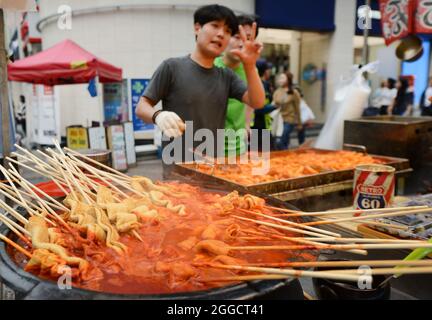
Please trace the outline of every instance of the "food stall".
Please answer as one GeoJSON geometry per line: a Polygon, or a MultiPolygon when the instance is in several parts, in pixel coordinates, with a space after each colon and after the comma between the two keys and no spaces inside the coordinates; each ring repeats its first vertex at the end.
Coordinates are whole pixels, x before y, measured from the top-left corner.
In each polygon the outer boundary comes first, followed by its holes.
{"type": "MultiPolygon", "coordinates": [[[[341,232],[316,225],[314,217],[273,196],[240,185],[232,186],[198,180],[187,180],[180,182],[154,182],[143,176],[130,177],[68,148],[62,149],[57,144],[56,149],[36,156],[22,148],[17,156],[22,166],[48,178],[63,191],[63,196],[54,198],[36,185],[32,184],[13,169],[0,168],[10,183],[0,183],[0,192],[18,205],[17,210],[0,202],[6,213],[0,215],[3,224],[0,230],[0,276],[18,299],[32,299],[36,298],[59,299],[74,297],[81,299],[141,298],[146,299],[178,299],[201,298],[246,299],[272,297],[281,299],[295,299],[304,297],[296,277],[357,282],[360,276],[354,269],[364,262],[359,258],[370,252],[388,249],[431,248],[431,243],[414,240],[382,239],[347,236],[341,232]],[[351,270],[339,270],[334,261],[316,261],[327,250],[356,255],[349,263],[351,270]],[[314,267],[328,267],[328,271],[316,271],[314,267]]],[[[376,274],[394,274],[392,267],[399,265],[404,274],[429,273],[429,261],[382,260],[379,255],[374,254],[375,260],[368,261],[376,274]]],[[[401,207],[392,209],[391,216],[403,216],[408,209],[401,207]]],[[[374,224],[366,209],[360,218],[374,224]]],[[[351,212],[344,219],[354,219],[351,212]]],[[[365,155],[354,154],[364,160],[365,155]]]]}

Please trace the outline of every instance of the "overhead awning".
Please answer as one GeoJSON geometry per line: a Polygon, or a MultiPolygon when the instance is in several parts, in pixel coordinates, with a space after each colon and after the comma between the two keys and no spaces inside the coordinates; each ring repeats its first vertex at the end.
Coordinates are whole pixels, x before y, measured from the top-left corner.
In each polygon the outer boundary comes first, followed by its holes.
{"type": "Polygon", "coordinates": [[[308,31],[329,32],[334,31],[335,27],[334,17],[335,15],[335,0],[305,0],[297,1],[275,0],[270,1],[266,0],[255,0],[255,12],[260,17],[259,21],[261,27],[270,28],[284,29],[308,31]]]}

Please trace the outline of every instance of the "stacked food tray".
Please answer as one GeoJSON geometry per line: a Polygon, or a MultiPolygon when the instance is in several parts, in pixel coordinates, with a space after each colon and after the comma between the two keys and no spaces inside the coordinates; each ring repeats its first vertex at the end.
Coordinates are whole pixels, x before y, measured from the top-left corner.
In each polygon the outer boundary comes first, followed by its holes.
{"type": "MultiPolygon", "coordinates": [[[[190,162],[176,164],[174,170],[176,174],[190,177],[203,183],[221,184],[233,189],[240,187],[256,192],[269,195],[284,201],[291,201],[300,199],[317,197],[322,198],[323,195],[330,194],[344,190],[349,192],[348,201],[352,201],[351,194],[354,172],[354,167],[337,170],[326,170],[313,174],[278,180],[261,182],[252,184],[244,184],[221,177],[216,175],[211,172],[204,172],[199,169],[199,164],[190,162]]],[[[375,155],[369,155],[379,163],[388,165],[395,168],[397,177],[404,176],[412,171],[408,160],[406,159],[375,155]]],[[[284,151],[271,152],[270,157],[275,158],[310,155],[311,158],[315,155],[332,155],[337,156],[339,151],[310,148],[308,149],[299,149],[284,151]]],[[[345,206],[347,205],[342,203],[332,208],[345,206]]],[[[330,208],[321,208],[313,208],[318,210],[330,208]]],[[[221,165],[224,166],[236,166],[234,165],[221,165]]],[[[309,208],[299,208],[305,210],[309,208]]]]}

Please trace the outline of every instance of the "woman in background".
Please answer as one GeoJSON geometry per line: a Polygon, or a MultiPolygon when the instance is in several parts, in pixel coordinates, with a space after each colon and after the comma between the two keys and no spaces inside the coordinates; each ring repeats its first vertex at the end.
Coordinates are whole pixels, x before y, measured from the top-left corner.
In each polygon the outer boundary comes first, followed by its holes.
{"type": "Polygon", "coordinates": [[[397,90],[395,87],[395,83],[396,83],[395,79],[389,78],[385,81],[385,86],[381,89],[380,94],[380,115],[387,115],[389,106],[393,104],[393,100],[394,100],[397,94],[397,90]]]}
{"type": "Polygon", "coordinates": [[[276,84],[277,88],[273,95],[273,102],[276,107],[279,108],[283,119],[283,131],[282,136],[276,139],[276,146],[277,150],[285,150],[289,148],[290,139],[290,135],[294,128],[298,130],[302,130],[300,105],[301,99],[300,95],[293,87],[292,74],[282,74],[277,75],[276,84]]]}
{"type": "Polygon", "coordinates": [[[399,78],[399,79],[396,85],[397,89],[397,93],[396,97],[393,101],[389,108],[388,113],[389,115],[393,115],[406,116],[411,114],[413,107],[414,93],[408,90],[409,88],[409,83],[407,79],[403,78],[399,78]]]}

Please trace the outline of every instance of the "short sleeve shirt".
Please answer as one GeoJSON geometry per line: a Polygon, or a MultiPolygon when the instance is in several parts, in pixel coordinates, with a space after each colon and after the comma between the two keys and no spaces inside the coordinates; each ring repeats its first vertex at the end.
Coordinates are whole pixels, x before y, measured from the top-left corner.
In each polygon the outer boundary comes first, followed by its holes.
{"type": "Polygon", "coordinates": [[[179,117],[185,121],[193,121],[193,130],[194,134],[198,129],[208,129],[213,132],[215,139],[217,129],[224,129],[225,119],[228,101],[229,98],[241,100],[247,88],[244,82],[230,69],[214,67],[210,68],[204,68],[194,61],[188,56],[183,57],[166,59],[158,68],[153,76],[143,95],[155,103],[162,101],[162,106],[163,110],[175,112],[179,117]]]}

